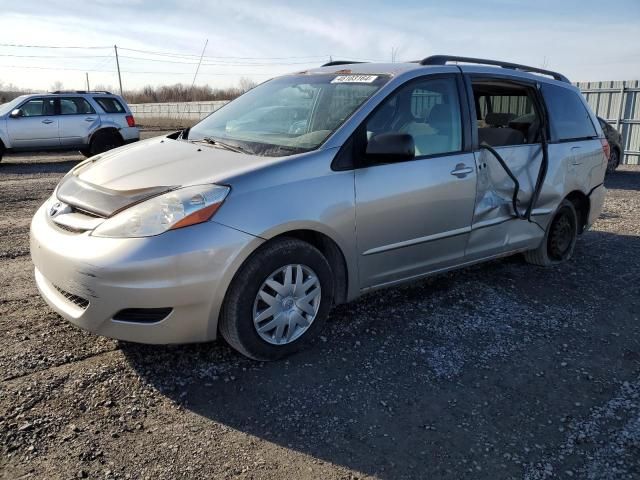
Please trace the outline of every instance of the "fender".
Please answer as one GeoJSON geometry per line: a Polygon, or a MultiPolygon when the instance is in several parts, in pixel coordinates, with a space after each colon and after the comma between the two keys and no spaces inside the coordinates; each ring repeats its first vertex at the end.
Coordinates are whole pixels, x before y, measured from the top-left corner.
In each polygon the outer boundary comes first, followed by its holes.
{"type": "Polygon", "coordinates": [[[10,140],[7,133],[6,124],[6,117],[2,117],[1,119],[0,117],[0,140],[1,144],[0,147],[1,149],[3,145],[5,149],[11,149],[12,147],[10,140]]]}
{"type": "Polygon", "coordinates": [[[114,122],[108,120],[106,121],[102,119],[98,118],[96,122],[91,125],[87,138],[86,143],[89,144],[91,140],[96,133],[104,130],[108,130],[115,131],[122,139],[122,135],[120,134],[121,126],[114,122]]]}

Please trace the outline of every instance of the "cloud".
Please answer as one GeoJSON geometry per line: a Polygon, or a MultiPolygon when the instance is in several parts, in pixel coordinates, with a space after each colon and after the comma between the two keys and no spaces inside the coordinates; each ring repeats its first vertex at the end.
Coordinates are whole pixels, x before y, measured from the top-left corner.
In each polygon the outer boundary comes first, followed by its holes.
{"type": "MultiPolygon", "coordinates": [[[[470,0],[447,3],[408,0],[391,3],[373,0],[349,2],[309,0],[304,2],[236,0],[232,2],[193,0],[95,0],[72,10],[64,0],[36,0],[28,2],[7,2],[0,17],[0,43],[11,43],[120,46],[126,48],[199,54],[205,39],[209,40],[206,55],[242,57],[290,57],[279,62],[291,65],[258,65],[256,60],[235,60],[249,65],[202,67],[198,82],[220,86],[233,84],[244,74],[261,81],[269,76],[317,65],[329,57],[390,61],[392,47],[397,49],[399,59],[417,59],[437,52],[500,59],[535,65],[547,64],[576,80],[640,78],[636,44],[640,28],[635,20],[640,12],[640,3],[634,0],[620,0],[617,6],[625,15],[610,15],[616,8],[616,1],[603,4],[594,0],[584,0],[578,8],[570,3],[539,0],[536,5],[510,0],[485,0],[481,6],[470,0]]],[[[83,86],[85,70],[107,69],[111,72],[90,72],[95,82],[114,85],[113,59],[97,57],[112,55],[110,49],[102,51],[54,51],[74,58],[49,60],[0,57],[0,79],[33,88],[45,88],[59,78],[70,88],[83,86]],[[57,67],[57,71],[9,68],[5,65],[57,67]],[[97,56],[92,59],[76,58],[81,54],[97,56]],[[79,71],[69,71],[62,68],[75,68],[79,71]]],[[[125,87],[192,81],[193,65],[164,63],[122,58],[125,87]]],[[[24,50],[0,47],[0,54],[22,54],[24,50]]],[[[53,51],[32,49],[28,53],[48,55],[53,51]]],[[[123,57],[140,57],[145,55],[123,51],[123,57]]]]}

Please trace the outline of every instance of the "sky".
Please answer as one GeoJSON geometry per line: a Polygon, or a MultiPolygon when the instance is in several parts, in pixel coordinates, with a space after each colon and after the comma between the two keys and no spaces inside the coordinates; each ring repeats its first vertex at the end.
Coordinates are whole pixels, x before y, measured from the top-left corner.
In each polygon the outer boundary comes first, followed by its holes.
{"type": "Polygon", "coordinates": [[[351,59],[389,62],[419,59],[435,53],[498,59],[558,70],[574,81],[619,80],[640,79],[640,0],[536,0],[376,1],[298,0],[294,1],[104,0],[71,1],[67,0],[0,0],[0,83],[36,90],[48,90],[55,86],[70,89],[85,88],[87,71],[91,88],[102,86],[117,90],[118,82],[113,44],[117,45],[124,89],[136,89],[144,86],[193,82],[200,54],[205,46],[203,62],[195,79],[196,84],[217,87],[236,86],[243,77],[259,82],[274,76],[319,65],[331,59],[351,59]]]}

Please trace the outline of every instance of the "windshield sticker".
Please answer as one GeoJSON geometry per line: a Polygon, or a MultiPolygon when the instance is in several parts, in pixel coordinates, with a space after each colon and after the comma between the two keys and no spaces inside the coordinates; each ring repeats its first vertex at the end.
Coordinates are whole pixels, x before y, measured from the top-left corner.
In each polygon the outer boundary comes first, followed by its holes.
{"type": "Polygon", "coordinates": [[[372,83],[379,77],[376,75],[339,75],[334,78],[330,83],[372,83]]]}

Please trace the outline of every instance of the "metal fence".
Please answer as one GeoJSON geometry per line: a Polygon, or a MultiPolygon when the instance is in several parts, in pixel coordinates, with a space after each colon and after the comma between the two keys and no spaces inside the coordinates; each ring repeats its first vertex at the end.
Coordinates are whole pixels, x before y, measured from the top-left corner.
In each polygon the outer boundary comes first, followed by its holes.
{"type": "MultiPolygon", "coordinates": [[[[624,154],[623,163],[632,164],[640,164],[640,80],[628,81],[580,82],[576,83],[597,115],[605,119],[621,132],[623,137],[624,154]]],[[[227,103],[226,101],[136,104],[130,105],[131,110],[139,120],[151,119],[200,120],[227,103]]]]}
{"type": "Polygon", "coordinates": [[[185,120],[200,120],[204,118],[227,103],[227,101],[207,101],[205,102],[190,102],[168,103],[158,103],[130,104],[129,106],[135,117],[143,122],[147,119],[162,119],[185,120]]]}
{"type": "Polygon", "coordinates": [[[623,164],[640,164],[640,80],[633,81],[618,81],[580,82],[576,83],[597,115],[606,120],[622,133],[623,139],[624,155],[623,164]]]}

